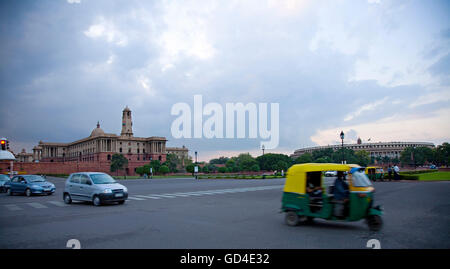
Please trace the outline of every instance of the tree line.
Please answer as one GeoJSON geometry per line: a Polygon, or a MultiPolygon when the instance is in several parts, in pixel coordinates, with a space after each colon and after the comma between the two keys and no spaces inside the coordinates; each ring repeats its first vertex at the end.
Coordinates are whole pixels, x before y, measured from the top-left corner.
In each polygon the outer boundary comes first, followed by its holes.
{"type": "MultiPolygon", "coordinates": [[[[329,149],[322,149],[314,151],[311,153],[305,153],[294,159],[285,154],[269,153],[255,157],[252,156],[248,153],[243,153],[233,157],[221,157],[212,159],[207,163],[203,162],[194,164],[190,158],[184,160],[185,168],[182,167],[182,161],[176,154],[167,154],[165,162],[154,160],[143,166],[136,168],[136,173],[141,175],[150,174],[150,168],[152,168],[153,174],[160,174],[175,173],[186,170],[189,173],[194,173],[194,166],[201,165],[198,172],[209,173],[228,173],[268,171],[286,171],[291,166],[295,164],[308,163],[341,163],[343,159],[349,164],[357,164],[361,166],[367,166],[373,164],[396,165],[398,164],[420,166],[429,164],[433,164],[437,166],[448,166],[450,162],[450,144],[446,142],[434,148],[422,147],[409,147],[402,151],[399,158],[391,158],[387,156],[382,157],[378,156],[376,157],[372,156],[366,151],[356,151],[346,148],[337,150],[329,149]]],[[[111,164],[111,173],[120,170],[127,166],[128,160],[121,154],[113,154],[111,164]]]]}

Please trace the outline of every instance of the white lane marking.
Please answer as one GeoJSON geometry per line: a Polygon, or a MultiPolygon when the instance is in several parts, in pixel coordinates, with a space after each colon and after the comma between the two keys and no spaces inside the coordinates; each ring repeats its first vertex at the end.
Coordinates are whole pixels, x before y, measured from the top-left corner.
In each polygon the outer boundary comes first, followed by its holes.
{"type": "Polygon", "coordinates": [[[150,194],[153,196],[167,198],[174,198],[177,197],[172,194],[150,194]]]}
{"type": "Polygon", "coordinates": [[[13,211],[23,210],[23,209],[16,205],[12,204],[6,204],[8,205],[4,205],[8,210],[13,211]]]}
{"type": "Polygon", "coordinates": [[[50,203],[56,206],[63,207],[68,206],[68,205],[62,202],[58,201],[48,201],[48,203],[50,203]]]}
{"type": "Polygon", "coordinates": [[[32,207],[38,209],[44,208],[48,208],[48,207],[39,203],[34,202],[32,203],[25,203],[32,207]]]}
{"type": "Polygon", "coordinates": [[[128,196],[128,199],[131,200],[135,200],[142,201],[146,199],[134,197],[130,196],[128,196]]]}
{"type": "Polygon", "coordinates": [[[144,195],[135,195],[133,196],[141,198],[156,199],[161,199],[161,197],[150,196],[144,195]]]}
{"type": "Polygon", "coordinates": [[[203,191],[187,192],[169,193],[161,194],[135,195],[135,197],[129,197],[129,199],[136,200],[146,200],[141,198],[152,199],[170,198],[183,197],[195,196],[212,195],[219,194],[234,193],[245,192],[262,190],[275,189],[282,188],[284,185],[278,185],[276,186],[251,187],[243,188],[226,189],[216,190],[209,190],[203,191]]]}

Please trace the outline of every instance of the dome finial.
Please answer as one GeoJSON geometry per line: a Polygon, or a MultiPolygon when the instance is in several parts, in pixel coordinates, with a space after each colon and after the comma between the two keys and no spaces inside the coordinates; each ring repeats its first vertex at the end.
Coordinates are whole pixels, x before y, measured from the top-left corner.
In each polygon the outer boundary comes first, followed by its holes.
{"type": "Polygon", "coordinates": [[[98,120],[97,124],[97,128],[100,128],[100,125],[98,120]]]}

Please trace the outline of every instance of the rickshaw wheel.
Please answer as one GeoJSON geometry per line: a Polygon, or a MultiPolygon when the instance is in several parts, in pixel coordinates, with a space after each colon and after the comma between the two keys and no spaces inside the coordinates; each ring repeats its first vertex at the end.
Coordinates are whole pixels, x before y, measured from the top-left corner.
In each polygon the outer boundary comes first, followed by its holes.
{"type": "Polygon", "coordinates": [[[296,212],[292,211],[288,211],[287,213],[286,211],[285,220],[286,224],[290,226],[297,226],[299,223],[299,217],[296,212]]]}
{"type": "Polygon", "coordinates": [[[371,231],[379,231],[382,227],[382,220],[380,216],[376,215],[372,215],[367,217],[367,223],[371,231]]]}

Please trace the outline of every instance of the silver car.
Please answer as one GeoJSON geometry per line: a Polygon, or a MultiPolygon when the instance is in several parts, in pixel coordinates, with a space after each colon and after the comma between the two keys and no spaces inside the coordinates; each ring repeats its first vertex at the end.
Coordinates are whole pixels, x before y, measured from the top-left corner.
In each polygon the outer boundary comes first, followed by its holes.
{"type": "Polygon", "coordinates": [[[119,204],[123,204],[128,197],[128,191],[126,187],[116,182],[112,177],[107,174],[98,172],[80,172],[71,174],[66,181],[63,197],[65,203],[70,204],[73,200],[84,201],[91,201],[96,206],[106,203],[118,202],[119,204]]]}

